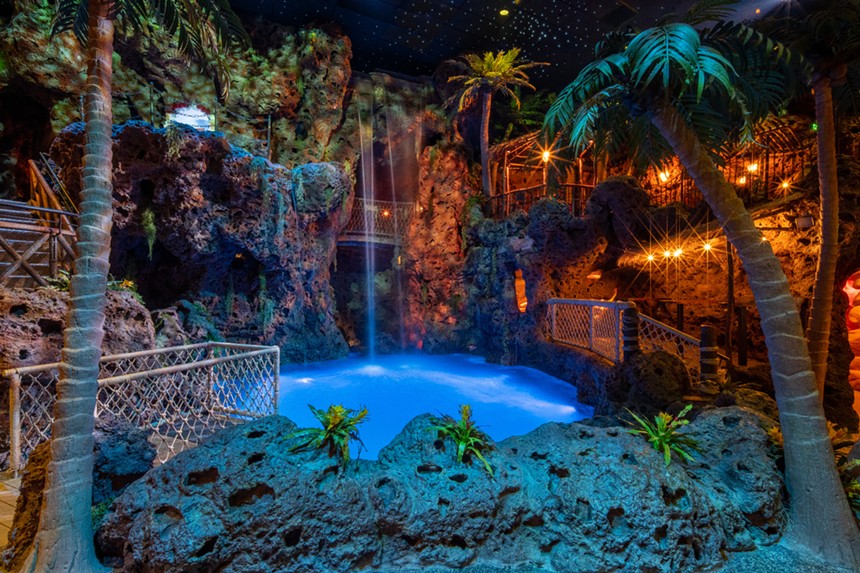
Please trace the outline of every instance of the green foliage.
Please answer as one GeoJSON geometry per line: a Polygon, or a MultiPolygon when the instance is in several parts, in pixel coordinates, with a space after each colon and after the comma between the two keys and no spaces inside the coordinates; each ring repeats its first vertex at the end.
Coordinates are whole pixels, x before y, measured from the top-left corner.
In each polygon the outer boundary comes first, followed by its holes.
{"type": "MultiPolygon", "coordinates": [[[[145,302],[137,290],[136,284],[133,280],[127,279],[122,279],[118,280],[110,276],[107,285],[107,290],[129,292],[136,301],[145,306],[145,302]]],[[[69,292],[70,288],[71,276],[70,271],[60,269],[56,278],[47,277],[48,288],[61,292],[69,292]]]]}
{"type": "Polygon", "coordinates": [[[91,507],[91,512],[92,528],[94,532],[99,528],[115,498],[104,500],[104,501],[91,507]]]}
{"type": "MultiPolygon", "coordinates": [[[[174,38],[181,54],[201,62],[210,74],[214,76],[221,89],[221,96],[226,98],[229,91],[230,81],[230,71],[221,51],[233,45],[249,46],[250,40],[238,17],[232,10],[228,0],[157,0],[151,2],[147,0],[125,0],[111,4],[111,14],[138,34],[146,34],[152,30],[150,17],[154,16],[165,32],[174,38]]],[[[88,2],[84,0],[58,0],[53,32],[57,33],[72,30],[82,45],[86,45],[88,30],[88,2]]]]}
{"type": "Polygon", "coordinates": [[[510,99],[509,105],[497,108],[497,116],[496,132],[504,134],[498,140],[505,141],[541,129],[546,113],[556,98],[556,94],[542,90],[532,94],[522,95],[522,89],[517,86],[513,90],[517,95],[517,99],[510,99]],[[516,104],[520,99],[520,105],[516,104]]]}
{"type": "Polygon", "coordinates": [[[155,221],[155,214],[151,207],[147,207],[142,213],[141,220],[141,224],[147,240],[148,254],[149,259],[152,260],[153,250],[156,241],[157,233],[157,229],[155,221]]]}
{"type": "Polygon", "coordinates": [[[458,111],[464,111],[473,99],[486,91],[492,93],[498,91],[511,97],[517,106],[521,105],[518,96],[511,88],[517,86],[533,89],[525,70],[538,66],[549,65],[545,62],[524,62],[519,59],[521,50],[517,47],[506,51],[486,52],[482,56],[473,53],[465,54],[460,59],[450,61],[458,67],[461,73],[448,78],[448,82],[460,84],[461,88],[446,102],[446,106],[453,106],[456,102],[458,111]]]}
{"type": "Polygon", "coordinates": [[[228,321],[233,312],[235,303],[235,292],[234,279],[232,275],[228,275],[228,283],[227,288],[224,299],[224,302],[226,318],[228,321]]]}
{"type": "Polygon", "coordinates": [[[145,302],[137,290],[137,287],[135,282],[129,279],[124,279],[118,280],[111,278],[106,285],[108,290],[127,292],[131,294],[136,301],[145,306],[145,302]]]}
{"type": "Polygon", "coordinates": [[[669,466],[671,462],[671,455],[673,451],[684,461],[690,462],[695,460],[690,452],[697,450],[697,443],[693,438],[676,432],[679,428],[690,423],[685,417],[692,407],[689,403],[676,417],[662,411],[656,415],[653,422],[643,418],[628,409],[627,411],[640,427],[627,430],[632,434],[645,436],[655,449],[663,454],[665,465],[669,466]]]}
{"type": "Polygon", "coordinates": [[[274,316],[275,302],[268,297],[267,288],[267,279],[265,274],[262,270],[259,275],[258,306],[258,319],[260,324],[264,329],[272,323],[274,316]]]}
{"type": "Polygon", "coordinates": [[[678,128],[692,131],[717,164],[739,143],[753,142],[753,125],[785,101],[789,89],[785,64],[792,57],[785,47],[742,25],[724,23],[700,30],[685,23],[670,23],[645,30],[637,34],[612,34],[597,46],[598,59],[584,67],[575,80],[562,91],[547,113],[544,127],[550,132],[567,131],[575,155],[592,145],[594,155],[629,155],[636,169],[645,169],[652,165],[662,166],[675,154],[650,120],[654,111],[670,107],[678,111],[685,123],[678,128]]]}
{"type": "Polygon", "coordinates": [[[174,122],[169,122],[165,129],[165,138],[167,146],[165,154],[166,158],[173,160],[179,159],[183,141],[183,128],[174,122]]]}
{"type": "Polygon", "coordinates": [[[339,455],[342,462],[345,466],[350,460],[349,444],[351,440],[355,440],[359,445],[359,455],[363,444],[358,433],[358,425],[364,422],[369,411],[364,407],[357,410],[348,409],[341,405],[330,405],[327,410],[318,409],[309,404],[308,406],[312,413],[321,424],[323,428],[305,428],[292,433],[291,437],[307,438],[306,440],[290,448],[291,453],[311,449],[326,449],[329,457],[339,455]]]}
{"type": "Polygon", "coordinates": [[[857,521],[860,522],[860,460],[853,460],[842,465],[838,468],[843,487],[845,491],[847,499],[857,521]]]}
{"type": "Polygon", "coordinates": [[[447,437],[452,439],[457,447],[457,461],[463,463],[465,457],[473,455],[480,460],[491,477],[494,475],[492,467],[485,458],[483,453],[494,449],[491,438],[477,427],[471,418],[472,414],[471,405],[463,404],[459,407],[460,419],[458,420],[449,415],[444,415],[440,418],[434,418],[430,421],[433,425],[431,429],[437,431],[439,438],[447,437]]]}

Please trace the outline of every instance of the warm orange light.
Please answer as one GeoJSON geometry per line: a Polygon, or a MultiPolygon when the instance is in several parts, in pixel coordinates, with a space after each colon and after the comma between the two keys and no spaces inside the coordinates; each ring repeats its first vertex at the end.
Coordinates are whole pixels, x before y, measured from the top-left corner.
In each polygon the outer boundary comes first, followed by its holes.
{"type": "Polygon", "coordinates": [[[757,8],[756,7],[755,14],[757,14],[757,15],[761,13],[761,9],[757,8]]]}
{"type": "Polygon", "coordinates": [[[737,179],[737,183],[740,185],[745,185],[747,181],[747,180],[746,176],[742,176],[737,179]]]}
{"type": "Polygon", "coordinates": [[[663,252],[663,256],[664,258],[668,258],[672,256],[672,252],[668,250],[667,250],[663,252]]]}
{"type": "Polygon", "coordinates": [[[676,258],[680,257],[683,253],[683,251],[680,247],[673,252],[673,257],[676,258]]]}
{"type": "Polygon", "coordinates": [[[703,244],[703,250],[708,251],[708,252],[712,250],[712,246],[711,243],[707,242],[703,244]]]}
{"type": "Polygon", "coordinates": [[[386,210],[383,210],[382,213],[383,217],[389,217],[390,215],[390,211],[386,210]]]}
{"type": "Polygon", "coordinates": [[[516,300],[517,298],[517,308],[520,313],[525,313],[527,309],[528,303],[526,292],[526,284],[524,279],[522,270],[516,268],[514,281],[516,300]]]}
{"type": "Polygon", "coordinates": [[[658,174],[659,178],[662,183],[666,183],[669,179],[669,173],[665,171],[663,171],[658,174]]]}
{"type": "Polygon", "coordinates": [[[650,254],[650,252],[647,256],[647,260],[650,262],[652,262],[656,259],[655,258],[654,254],[650,254]]]}
{"type": "Polygon", "coordinates": [[[501,9],[499,13],[502,16],[508,16],[509,14],[509,10],[505,9],[501,9]]]}
{"type": "Polygon", "coordinates": [[[783,181],[780,186],[783,189],[788,189],[790,185],[791,184],[787,181],[783,181]]]}
{"type": "Polygon", "coordinates": [[[746,168],[748,172],[753,173],[755,173],[758,169],[758,164],[756,163],[751,163],[753,164],[748,164],[746,168]]]}
{"type": "Polygon", "coordinates": [[[544,150],[542,153],[542,158],[543,162],[547,163],[550,160],[551,154],[549,150],[544,150]]]}

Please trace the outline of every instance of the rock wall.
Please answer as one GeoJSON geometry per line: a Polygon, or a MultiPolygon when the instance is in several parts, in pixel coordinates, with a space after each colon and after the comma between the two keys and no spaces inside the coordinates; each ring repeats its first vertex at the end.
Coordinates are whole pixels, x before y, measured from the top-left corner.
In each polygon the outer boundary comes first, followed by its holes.
{"type": "MultiPolygon", "coordinates": [[[[225,138],[180,127],[155,131],[147,124],[131,122],[114,129],[114,222],[111,258],[113,276],[134,279],[150,308],[178,306],[186,330],[200,337],[279,345],[285,361],[318,360],[343,356],[348,348],[334,321],[334,303],[329,281],[338,233],[352,202],[352,181],[340,166],[330,163],[305,164],[290,170],[230,146],[225,138]]],[[[80,187],[82,124],[75,124],[60,134],[50,150],[70,193],[76,197],[80,187]]]]}
{"type": "Polygon", "coordinates": [[[664,465],[663,457],[644,440],[616,427],[601,428],[579,424],[547,424],[526,435],[505,440],[486,456],[495,473],[491,478],[479,462],[457,464],[452,442],[433,438],[427,414],[414,419],[374,461],[353,462],[344,470],[322,452],[290,453],[292,422],[277,416],[226,430],[194,450],[186,451],[130,486],[117,500],[96,537],[106,563],[123,571],[168,573],[191,570],[259,571],[262,566],[304,573],[368,569],[391,571],[433,566],[460,568],[470,565],[526,565],[560,573],[594,573],[615,570],[667,573],[700,571],[723,564],[722,551],[748,550],[777,542],[785,523],[779,472],[768,454],[768,440],[758,416],[737,407],[705,411],[684,430],[702,446],[695,463],[664,465]]]}

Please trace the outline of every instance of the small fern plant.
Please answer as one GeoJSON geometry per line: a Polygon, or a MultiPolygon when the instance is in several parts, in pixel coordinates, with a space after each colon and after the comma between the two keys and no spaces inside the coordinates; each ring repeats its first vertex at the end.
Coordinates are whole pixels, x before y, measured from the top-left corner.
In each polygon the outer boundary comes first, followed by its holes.
{"type": "Polygon", "coordinates": [[[492,478],[494,474],[492,467],[482,454],[495,448],[492,441],[486,433],[479,429],[472,419],[472,410],[470,404],[463,404],[459,406],[460,419],[458,420],[449,415],[444,415],[440,418],[434,418],[430,421],[433,425],[431,429],[437,431],[439,438],[450,437],[457,446],[457,461],[462,464],[466,456],[474,456],[481,461],[492,478]]]}
{"type": "Polygon", "coordinates": [[[349,409],[341,405],[330,405],[327,410],[318,409],[309,404],[308,406],[314,416],[321,424],[323,428],[306,428],[295,431],[289,436],[305,438],[305,441],[291,447],[289,451],[294,452],[312,449],[327,449],[329,458],[339,455],[344,466],[351,460],[349,446],[352,439],[359,444],[359,454],[364,445],[359,436],[358,425],[365,421],[368,414],[367,408],[363,407],[358,410],[349,409]]]}
{"type": "Polygon", "coordinates": [[[676,417],[662,411],[654,417],[654,423],[628,410],[627,411],[639,425],[627,431],[632,434],[645,436],[655,449],[663,454],[666,468],[670,465],[672,451],[684,461],[689,462],[695,461],[691,453],[697,450],[697,443],[693,438],[676,432],[679,428],[690,423],[685,417],[692,408],[692,404],[688,404],[676,417]]]}

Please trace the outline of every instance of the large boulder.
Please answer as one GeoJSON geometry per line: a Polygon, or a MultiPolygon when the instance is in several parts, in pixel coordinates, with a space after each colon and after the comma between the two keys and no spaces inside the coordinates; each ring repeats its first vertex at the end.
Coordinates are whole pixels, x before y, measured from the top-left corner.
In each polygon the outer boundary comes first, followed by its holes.
{"type": "MultiPolygon", "coordinates": [[[[114,226],[112,235],[111,270],[114,276],[135,278],[144,299],[151,308],[177,308],[162,317],[173,323],[163,333],[165,342],[182,340],[183,333],[194,341],[217,339],[280,346],[284,361],[324,360],[344,356],[349,350],[334,320],[335,304],[329,281],[339,232],[352,205],[352,181],[342,167],[333,163],[312,163],[289,169],[231,146],[222,135],[198,132],[178,126],[163,130],[138,121],[114,127],[113,162],[123,167],[115,171],[113,181],[114,226]]],[[[79,194],[83,125],[74,124],[57,136],[51,151],[71,196],[79,194]]]]}
{"type": "Polygon", "coordinates": [[[657,573],[696,571],[721,565],[724,551],[774,542],[783,525],[779,474],[767,455],[766,438],[754,414],[736,407],[705,414],[684,429],[704,447],[695,463],[664,465],[663,457],[644,440],[618,427],[599,428],[577,424],[547,424],[526,435],[505,440],[486,456],[495,471],[492,478],[480,462],[456,463],[452,442],[437,438],[427,415],[413,419],[375,461],[353,462],[345,469],[321,452],[289,453],[294,423],[276,416],[226,430],[194,450],[184,452],[131,485],[118,499],[97,534],[98,547],[108,564],[129,572],[223,571],[248,572],[269,568],[300,573],[330,572],[369,568],[390,571],[433,565],[456,568],[472,564],[512,565],[525,563],[557,572],[651,571],[657,573]]]}

